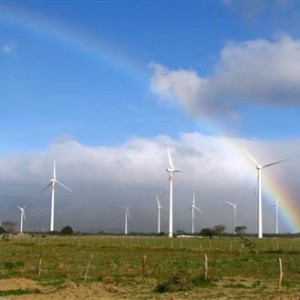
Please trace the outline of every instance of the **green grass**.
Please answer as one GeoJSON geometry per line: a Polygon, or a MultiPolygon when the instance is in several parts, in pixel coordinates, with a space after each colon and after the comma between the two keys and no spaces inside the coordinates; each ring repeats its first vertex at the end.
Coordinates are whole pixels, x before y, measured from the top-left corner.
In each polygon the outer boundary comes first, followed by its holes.
{"type": "Polygon", "coordinates": [[[115,285],[132,288],[132,286],[144,288],[149,282],[149,289],[154,293],[174,292],[173,293],[190,291],[200,289],[212,290],[216,287],[240,290],[264,290],[269,287],[276,291],[278,280],[278,257],[282,258],[284,276],[283,281],[283,289],[291,289],[299,290],[300,284],[300,239],[280,239],[270,238],[259,240],[255,238],[244,240],[238,238],[210,239],[170,239],[162,237],[112,237],[108,236],[62,237],[49,236],[45,237],[13,237],[8,241],[0,240],[0,279],[12,278],[16,277],[30,279],[59,289],[64,287],[64,283],[69,280],[79,284],[83,282],[83,279],[90,256],[94,254],[88,274],[88,282],[105,282],[109,279],[115,285]],[[204,271],[203,266],[205,252],[208,256],[208,280],[204,280],[204,271]],[[143,279],[142,274],[142,259],[146,254],[148,258],[143,279]],[[42,255],[42,269],[41,276],[38,276],[38,264],[40,255],[42,255]]]}
{"type": "Polygon", "coordinates": [[[21,289],[17,289],[19,290],[12,290],[0,291],[0,296],[3,297],[1,296],[16,295],[33,294],[40,294],[41,292],[41,291],[37,289],[31,290],[27,289],[23,290],[21,289]]]}

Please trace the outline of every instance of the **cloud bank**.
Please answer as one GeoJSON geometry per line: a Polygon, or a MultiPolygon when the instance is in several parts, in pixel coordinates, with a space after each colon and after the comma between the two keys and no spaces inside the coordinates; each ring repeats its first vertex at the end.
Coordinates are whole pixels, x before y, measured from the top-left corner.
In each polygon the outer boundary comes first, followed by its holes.
{"type": "MultiPolygon", "coordinates": [[[[263,164],[277,159],[288,158],[294,162],[290,165],[285,165],[265,171],[264,176],[274,179],[283,187],[291,190],[291,194],[298,192],[297,187],[299,179],[298,172],[300,165],[298,157],[299,141],[291,141],[287,143],[270,143],[233,139],[223,137],[207,136],[196,132],[182,134],[177,140],[166,136],[158,136],[152,139],[133,139],[117,147],[91,147],[70,139],[57,141],[44,151],[27,155],[17,155],[0,158],[0,186],[1,220],[19,220],[19,212],[15,205],[29,205],[27,209],[27,220],[24,226],[25,230],[49,230],[50,216],[50,190],[46,191],[38,197],[38,193],[48,184],[52,174],[53,158],[57,159],[57,178],[72,189],[72,193],[58,188],[56,195],[56,228],[60,229],[65,225],[72,225],[75,230],[88,231],[104,231],[121,232],[124,228],[124,207],[129,206],[132,217],[129,225],[129,231],[155,232],[156,228],[155,194],[158,194],[164,207],[168,207],[168,176],[165,170],[168,165],[168,159],[166,151],[166,144],[170,145],[175,166],[185,172],[176,175],[174,185],[174,228],[191,231],[191,213],[190,208],[193,192],[196,192],[196,204],[205,214],[197,216],[196,230],[224,223],[228,231],[232,230],[232,211],[223,201],[239,202],[239,224],[247,226],[250,232],[256,232],[257,201],[253,194],[256,178],[256,171],[247,158],[236,145],[243,144],[263,164]],[[276,154],[272,149],[276,149],[276,154]]],[[[274,213],[272,205],[264,196],[264,230],[271,233],[274,228],[274,213]]],[[[162,229],[167,232],[168,224],[168,210],[164,210],[162,217],[162,229]]],[[[284,226],[281,219],[281,230],[292,230],[284,226]]]]}
{"type": "Polygon", "coordinates": [[[202,77],[195,71],[187,70],[170,70],[166,67],[156,63],[151,64],[154,73],[151,82],[151,91],[160,96],[162,101],[176,101],[194,115],[199,116],[215,116],[226,115],[232,117],[237,115],[239,107],[246,105],[273,105],[299,107],[300,101],[300,41],[287,36],[281,36],[273,41],[261,39],[243,42],[228,42],[221,51],[210,76],[202,77]]]}

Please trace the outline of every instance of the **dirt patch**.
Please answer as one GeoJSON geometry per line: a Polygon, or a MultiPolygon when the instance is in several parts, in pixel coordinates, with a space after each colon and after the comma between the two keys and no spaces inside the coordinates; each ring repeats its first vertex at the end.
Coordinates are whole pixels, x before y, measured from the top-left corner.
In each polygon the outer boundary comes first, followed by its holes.
{"type": "Polygon", "coordinates": [[[275,286],[266,282],[260,282],[254,279],[249,281],[238,278],[235,280],[225,280],[218,282],[218,284],[212,288],[197,288],[187,291],[172,293],[168,293],[158,294],[153,292],[155,282],[149,281],[142,285],[133,285],[129,287],[121,286],[108,278],[104,280],[106,282],[81,282],[78,284],[68,280],[59,289],[49,286],[43,286],[33,280],[15,278],[15,279],[0,280],[0,291],[28,291],[30,292],[18,295],[9,293],[4,296],[0,296],[0,300],[46,300],[50,299],[55,300],[99,300],[142,299],[178,300],[195,299],[290,299],[299,299],[298,294],[298,287],[292,288],[285,287],[280,290],[275,286]]]}
{"type": "Polygon", "coordinates": [[[18,278],[14,278],[10,279],[6,279],[0,280],[0,291],[19,290],[39,290],[42,288],[36,282],[28,279],[18,278]]]}
{"type": "Polygon", "coordinates": [[[12,294],[8,294],[4,296],[0,296],[0,300],[11,300],[15,299],[32,300],[44,300],[48,299],[63,300],[80,300],[84,299],[91,300],[96,300],[101,299],[105,300],[116,299],[123,299],[119,292],[121,290],[112,283],[105,284],[101,283],[83,283],[79,285],[71,281],[66,281],[64,288],[57,290],[49,288],[40,285],[36,282],[31,280],[25,279],[14,278],[12,279],[0,280],[0,292],[12,291],[12,294]],[[13,291],[20,291],[29,292],[23,294],[17,295],[13,295],[13,291]],[[36,290],[39,293],[35,293],[36,290]]]}

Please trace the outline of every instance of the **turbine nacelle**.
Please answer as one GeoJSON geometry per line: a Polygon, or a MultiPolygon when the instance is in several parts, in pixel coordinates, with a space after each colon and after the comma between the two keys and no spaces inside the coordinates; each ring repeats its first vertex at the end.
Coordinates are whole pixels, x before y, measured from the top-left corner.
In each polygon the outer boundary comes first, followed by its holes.
{"type": "Polygon", "coordinates": [[[178,169],[166,168],[166,171],[170,173],[181,172],[182,172],[182,171],[178,169]]]}

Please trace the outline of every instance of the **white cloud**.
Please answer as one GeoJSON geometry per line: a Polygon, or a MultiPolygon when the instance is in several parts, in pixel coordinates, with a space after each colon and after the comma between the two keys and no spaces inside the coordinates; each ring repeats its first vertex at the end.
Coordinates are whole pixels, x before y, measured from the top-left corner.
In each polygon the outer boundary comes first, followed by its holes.
{"type": "Polygon", "coordinates": [[[11,42],[7,43],[1,47],[1,52],[4,54],[8,55],[12,54],[15,50],[17,45],[15,42],[11,42]]]}
{"type": "Polygon", "coordinates": [[[262,39],[244,42],[228,42],[222,50],[218,59],[213,69],[212,75],[207,77],[200,77],[195,71],[185,70],[169,70],[165,67],[156,63],[151,64],[154,74],[151,83],[151,87],[152,91],[160,96],[163,100],[172,98],[176,100],[193,114],[204,116],[210,116],[224,114],[231,116],[235,116],[239,106],[246,104],[267,104],[289,106],[299,106],[300,102],[300,40],[294,39],[286,36],[282,36],[274,41],[264,40],[262,39]]]}
{"type": "Polygon", "coordinates": [[[180,99],[185,106],[189,107],[192,113],[196,109],[199,104],[198,100],[201,95],[202,91],[206,90],[206,80],[199,77],[196,72],[192,71],[183,70],[171,71],[164,67],[156,63],[152,63],[150,66],[154,71],[155,73],[151,81],[151,86],[152,92],[160,94],[163,98],[169,101],[174,101],[174,96],[176,99],[180,99]]]}
{"type": "MultiPolygon", "coordinates": [[[[4,158],[0,160],[1,179],[0,192],[1,209],[0,219],[18,219],[18,212],[14,205],[29,205],[27,212],[28,217],[25,225],[29,229],[49,229],[50,191],[46,191],[39,197],[38,192],[48,184],[52,174],[52,158],[56,158],[58,179],[73,189],[72,193],[58,188],[56,195],[56,223],[58,228],[68,224],[80,230],[121,230],[124,225],[123,206],[130,205],[132,218],[129,230],[155,231],[155,194],[158,193],[164,206],[168,207],[168,182],[166,170],[168,161],[165,145],[171,145],[174,164],[185,172],[176,175],[174,185],[174,211],[175,227],[190,230],[190,208],[192,193],[196,192],[197,204],[205,213],[198,219],[198,228],[224,223],[230,231],[231,225],[230,212],[224,204],[225,199],[240,204],[240,222],[248,227],[250,231],[256,232],[256,200],[253,195],[256,176],[256,171],[237,145],[241,144],[246,145],[262,164],[282,158],[291,158],[293,164],[278,167],[264,173],[264,179],[271,177],[280,182],[283,187],[291,189],[291,193],[297,193],[299,161],[298,157],[299,141],[293,141],[282,143],[267,143],[204,135],[197,133],[184,133],[176,141],[166,136],[159,136],[153,139],[133,139],[118,147],[90,147],[69,139],[55,143],[43,152],[4,158]]],[[[272,231],[273,209],[265,200],[264,214],[265,218],[265,231],[272,231]]],[[[167,209],[163,216],[163,228],[167,232],[167,209]]]]}
{"type": "MultiPolygon", "coordinates": [[[[264,0],[256,1],[244,1],[226,0],[222,0],[221,2],[226,9],[236,14],[237,14],[243,18],[248,21],[253,21],[264,11],[266,2],[264,0]]],[[[272,5],[273,6],[280,4],[279,1],[274,2],[273,0],[272,5]]]]}

